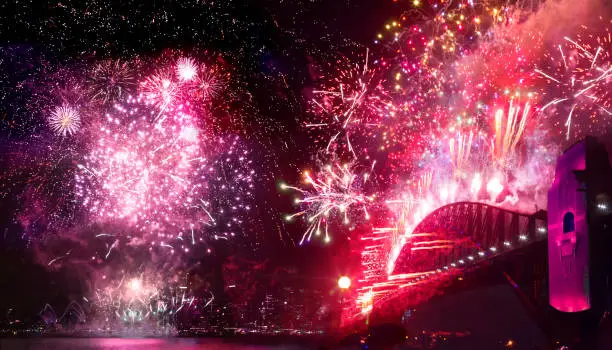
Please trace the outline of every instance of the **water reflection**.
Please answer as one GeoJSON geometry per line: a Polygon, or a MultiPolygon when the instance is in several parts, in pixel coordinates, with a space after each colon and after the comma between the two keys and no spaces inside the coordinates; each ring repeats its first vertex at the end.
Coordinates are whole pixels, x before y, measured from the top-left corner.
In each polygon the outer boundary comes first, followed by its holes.
{"type": "Polygon", "coordinates": [[[272,345],[247,345],[225,341],[221,339],[198,339],[179,338],[155,339],[111,338],[40,338],[36,339],[4,339],[0,340],[0,349],[21,350],[110,350],[163,350],[167,349],[180,350],[200,349],[219,350],[235,349],[244,350],[283,349],[296,350],[309,349],[310,347],[286,344],[272,345]]]}

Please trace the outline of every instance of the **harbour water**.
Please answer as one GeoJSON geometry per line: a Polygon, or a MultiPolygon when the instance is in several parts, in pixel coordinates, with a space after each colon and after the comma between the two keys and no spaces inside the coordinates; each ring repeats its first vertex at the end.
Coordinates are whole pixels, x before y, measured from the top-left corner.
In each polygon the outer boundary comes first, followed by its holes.
{"type": "Polygon", "coordinates": [[[0,349],[5,350],[170,350],[168,349],[179,350],[206,349],[211,350],[227,350],[232,349],[245,350],[282,349],[294,350],[317,349],[317,347],[310,345],[290,344],[286,343],[273,345],[250,345],[229,340],[206,338],[94,338],[14,338],[0,339],[0,349]]]}

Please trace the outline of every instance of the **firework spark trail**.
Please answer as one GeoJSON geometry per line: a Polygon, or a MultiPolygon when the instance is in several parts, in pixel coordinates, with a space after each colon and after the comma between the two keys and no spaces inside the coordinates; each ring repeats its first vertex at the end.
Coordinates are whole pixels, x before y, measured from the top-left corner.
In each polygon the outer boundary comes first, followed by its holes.
{"type": "Polygon", "coordinates": [[[47,263],[47,266],[50,266],[56,262],[63,259],[67,257],[71,254],[72,250],[68,250],[64,255],[60,256],[57,257],[51,260],[47,263]]]}
{"type": "Polygon", "coordinates": [[[503,167],[508,166],[509,157],[513,155],[517,145],[523,135],[530,112],[530,105],[528,101],[522,109],[522,116],[519,118],[520,107],[515,107],[511,100],[507,115],[506,124],[504,129],[503,124],[504,109],[498,109],[495,114],[495,136],[491,143],[491,152],[493,160],[503,167]]]}
{"type": "Polygon", "coordinates": [[[578,48],[583,51],[586,56],[588,57],[592,57],[593,55],[591,53],[576,42],[570,38],[568,37],[564,37],[564,41],[565,40],[571,43],[578,48]]]}
{"type": "Polygon", "coordinates": [[[215,298],[214,294],[211,292],[210,291],[211,296],[209,300],[208,300],[204,306],[204,308],[205,308],[210,305],[212,305],[213,302],[215,298]]]}
{"type": "Polygon", "coordinates": [[[571,109],[567,119],[565,123],[566,128],[567,126],[566,139],[569,140],[570,134],[571,123],[572,119],[572,115],[576,106],[577,105],[573,105],[571,109]]]}
{"type": "Polygon", "coordinates": [[[552,105],[554,105],[565,101],[569,99],[567,98],[558,98],[560,99],[555,99],[545,105],[541,108],[541,111],[543,111],[548,107],[552,105]]]}
{"type": "Polygon", "coordinates": [[[433,170],[429,170],[431,171],[427,171],[419,177],[417,185],[418,192],[421,196],[428,192],[431,186],[433,177],[433,170]]]}
{"type": "MultiPolygon", "coordinates": [[[[565,69],[567,69],[567,62],[564,54],[561,45],[558,45],[559,50],[564,64],[565,69]]],[[[560,82],[552,78],[549,79],[554,80],[558,82],[558,83],[560,82]]],[[[538,70],[535,71],[538,72],[538,70]]]]}
{"type": "Polygon", "coordinates": [[[535,72],[543,76],[560,84],[562,82],[553,77],[538,69],[535,69],[535,72]]]}
{"type": "Polygon", "coordinates": [[[108,259],[109,256],[113,248],[114,248],[118,245],[119,241],[117,238],[110,246],[105,256],[105,259],[108,259]]]}
{"type": "Polygon", "coordinates": [[[473,133],[470,131],[469,136],[461,135],[455,140],[455,138],[451,138],[449,141],[449,150],[452,164],[453,168],[453,173],[457,176],[464,171],[466,164],[469,159],[472,146],[473,138],[473,133]]]}

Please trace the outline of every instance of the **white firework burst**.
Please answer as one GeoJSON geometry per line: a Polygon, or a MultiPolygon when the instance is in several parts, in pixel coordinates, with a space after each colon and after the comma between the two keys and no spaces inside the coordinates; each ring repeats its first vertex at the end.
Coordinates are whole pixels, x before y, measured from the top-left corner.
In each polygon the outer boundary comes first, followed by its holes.
{"type": "Polygon", "coordinates": [[[74,108],[69,105],[65,104],[64,105],[56,107],[52,113],[49,119],[49,124],[52,130],[58,135],[65,136],[74,134],[79,128],[81,124],[80,116],[78,111],[74,108]]]}
{"type": "Polygon", "coordinates": [[[186,82],[192,81],[196,78],[198,71],[197,65],[193,58],[186,57],[178,59],[176,69],[178,77],[181,81],[186,82]]]}

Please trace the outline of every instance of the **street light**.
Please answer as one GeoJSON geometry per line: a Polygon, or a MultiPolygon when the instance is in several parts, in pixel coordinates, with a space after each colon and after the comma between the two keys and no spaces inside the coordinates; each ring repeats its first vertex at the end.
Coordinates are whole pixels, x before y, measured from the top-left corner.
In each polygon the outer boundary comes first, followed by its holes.
{"type": "Polygon", "coordinates": [[[344,323],[344,318],[346,306],[345,297],[346,292],[350,288],[351,284],[351,279],[347,276],[341,276],[338,280],[338,286],[340,289],[340,294],[339,292],[340,300],[340,305],[341,309],[340,316],[340,326],[342,327],[344,323]]]}
{"type": "Polygon", "coordinates": [[[348,289],[351,285],[351,281],[350,278],[346,276],[343,276],[338,279],[338,287],[343,290],[344,290],[348,289]]]}

